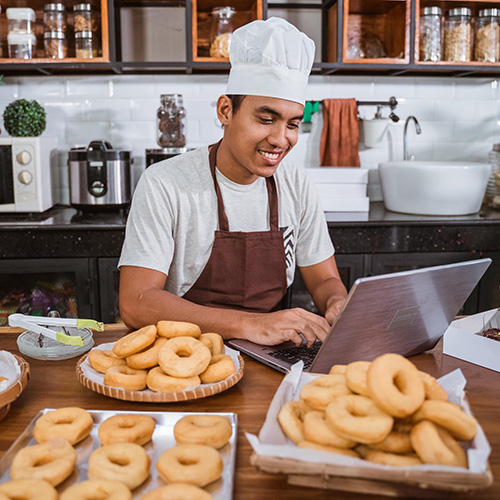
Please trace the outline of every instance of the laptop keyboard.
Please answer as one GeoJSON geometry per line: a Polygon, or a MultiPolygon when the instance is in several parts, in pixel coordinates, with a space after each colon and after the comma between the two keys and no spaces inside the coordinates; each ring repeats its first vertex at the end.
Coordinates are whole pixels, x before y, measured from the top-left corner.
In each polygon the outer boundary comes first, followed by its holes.
{"type": "Polygon", "coordinates": [[[279,360],[286,362],[292,365],[301,360],[304,362],[304,369],[308,369],[311,365],[317,354],[322,344],[320,341],[317,341],[309,348],[304,344],[300,346],[295,346],[284,349],[277,350],[268,354],[279,360]]]}

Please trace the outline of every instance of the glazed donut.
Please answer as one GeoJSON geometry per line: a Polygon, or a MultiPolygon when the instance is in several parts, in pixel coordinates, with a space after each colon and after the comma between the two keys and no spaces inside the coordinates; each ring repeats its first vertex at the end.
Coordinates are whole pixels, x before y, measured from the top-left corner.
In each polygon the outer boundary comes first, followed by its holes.
{"type": "Polygon", "coordinates": [[[383,441],[376,443],[370,444],[371,448],[381,451],[389,453],[404,454],[412,453],[414,451],[411,443],[410,436],[409,432],[398,432],[393,429],[389,434],[383,441]]]}
{"type": "Polygon", "coordinates": [[[118,414],[107,419],[99,426],[98,435],[102,445],[107,445],[117,443],[134,443],[139,445],[143,445],[151,440],[156,424],[152,418],[146,415],[132,414],[118,414]]]}
{"type": "Polygon", "coordinates": [[[304,416],[303,427],[303,434],[306,441],[327,446],[339,448],[352,448],[357,444],[356,441],[350,440],[338,435],[335,431],[328,426],[325,420],[324,412],[316,411],[310,411],[304,416]]]}
{"type": "Polygon", "coordinates": [[[448,397],[446,392],[436,379],[427,373],[419,371],[419,375],[424,384],[425,398],[429,400],[436,400],[447,401],[448,397]]]}
{"type": "Polygon", "coordinates": [[[336,374],[330,374],[321,376],[304,385],[300,392],[299,399],[308,405],[310,408],[323,411],[329,403],[339,396],[352,394],[348,387],[346,385],[346,380],[344,375],[336,374]]]}
{"type": "Polygon", "coordinates": [[[236,372],[236,368],[232,359],[231,356],[222,354],[212,356],[210,363],[206,370],[199,375],[202,383],[205,384],[216,383],[224,380],[236,372]]]}
{"type": "Polygon", "coordinates": [[[167,375],[160,367],[156,367],[149,370],[146,379],[147,388],[156,392],[163,392],[172,393],[181,391],[195,387],[201,384],[199,376],[188,377],[184,378],[178,377],[174,377],[167,375]]]}
{"type": "Polygon", "coordinates": [[[380,442],[387,437],[391,430],[393,425],[393,418],[388,414],[376,406],[372,400],[364,396],[354,395],[340,396],[327,406],[325,413],[325,417],[327,424],[339,434],[344,437],[361,443],[368,444],[380,442]]]}
{"type": "Polygon", "coordinates": [[[145,481],[149,477],[150,462],[150,458],[142,446],[132,443],[117,443],[101,447],[94,450],[90,456],[88,464],[88,479],[103,479],[122,482],[131,490],[137,487],[145,481]]]}
{"type": "Polygon", "coordinates": [[[303,441],[298,443],[298,447],[305,448],[320,450],[354,457],[359,459],[359,456],[354,450],[350,449],[324,445],[313,442],[307,441],[303,441]]]}
{"type": "Polygon", "coordinates": [[[34,438],[38,443],[42,443],[57,437],[64,437],[73,445],[81,441],[89,435],[93,426],[93,420],[91,415],[85,409],[75,407],[62,408],[46,413],[37,419],[33,432],[34,438]]]}
{"type": "Polygon", "coordinates": [[[429,464],[437,464],[463,467],[467,468],[467,458],[465,452],[452,436],[446,430],[439,426],[428,420],[423,420],[414,426],[411,432],[411,441],[414,449],[422,462],[429,464]]]}
{"type": "Polygon", "coordinates": [[[68,440],[62,437],[58,437],[43,443],[23,448],[17,453],[12,463],[10,472],[12,479],[16,480],[21,479],[37,479],[44,480],[54,486],[56,486],[61,483],[72,473],[76,463],[77,456],[76,452],[68,440]]]}
{"type": "Polygon", "coordinates": [[[196,486],[182,483],[172,483],[156,489],[142,496],[140,500],[212,500],[213,497],[206,491],[196,486]]]}
{"type": "Polygon", "coordinates": [[[178,337],[192,337],[198,339],[201,335],[201,330],[199,326],[195,324],[187,322],[173,321],[162,321],[157,322],[157,330],[159,336],[164,337],[168,339],[178,337]]]}
{"type": "Polygon", "coordinates": [[[369,396],[369,392],[367,384],[367,374],[368,370],[371,365],[371,362],[365,361],[358,361],[347,364],[345,372],[346,382],[347,387],[353,392],[365,396],[369,396]]]}
{"type": "Polygon", "coordinates": [[[148,372],[145,370],[136,370],[125,365],[123,366],[114,366],[108,369],[104,376],[104,384],[109,386],[121,388],[134,391],[139,391],[146,388],[146,379],[148,372]]]}
{"type": "Polygon", "coordinates": [[[174,436],[177,443],[182,444],[198,444],[211,446],[217,449],[222,448],[229,440],[232,434],[232,429],[230,421],[226,418],[218,415],[189,415],[180,419],[174,426],[174,436]]]}
{"type": "Polygon", "coordinates": [[[0,499],[15,500],[57,500],[59,497],[56,489],[51,484],[44,480],[40,479],[20,479],[6,482],[0,485],[0,499]]]}
{"type": "Polygon", "coordinates": [[[166,374],[175,377],[192,377],[200,374],[205,371],[209,364],[211,359],[211,355],[210,351],[202,342],[191,337],[178,337],[169,339],[159,352],[158,357],[159,365],[166,374]]]}
{"type": "Polygon", "coordinates": [[[345,375],[346,369],[346,365],[337,364],[332,366],[329,372],[329,374],[338,374],[345,375]]]}
{"type": "Polygon", "coordinates": [[[112,350],[115,355],[121,358],[125,358],[146,349],[154,343],[157,335],[157,330],[155,325],[148,325],[123,337],[116,342],[113,347],[112,350]]]}
{"type": "Polygon", "coordinates": [[[224,344],[222,336],[216,333],[203,333],[198,339],[203,343],[210,349],[212,356],[218,355],[220,354],[224,354],[225,352],[224,344]]]}
{"type": "Polygon", "coordinates": [[[156,467],[161,477],[165,482],[170,483],[178,482],[192,484],[196,486],[202,487],[215,481],[221,476],[223,469],[223,462],[220,453],[214,447],[196,444],[181,444],[167,450],[159,457],[156,467]]]}
{"type": "Polygon", "coordinates": [[[124,482],[100,479],[96,479],[92,480],[87,480],[71,486],[62,493],[59,500],[92,500],[96,499],[101,500],[131,500],[132,494],[128,487],[123,483],[124,482]]]}
{"type": "Polygon", "coordinates": [[[386,452],[379,450],[369,450],[364,457],[367,460],[371,462],[386,465],[398,467],[404,467],[408,466],[421,465],[422,463],[419,457],[415,454],[399,454],[386,452]]]}
{"type": "Polygon", "coordinates": [[[472,416],[466,413],[457,405],[451,402],[435,400],[426,400],[412,418],[414,422],[419,422],[423,420],[429,420],[443,427],[449,431],[451,435],[457,439],[466,441],[472,439],[476,434],[478,425],[477,420],[472,416]]]}
{"type": "Polygon", "coordinates": [[[281,409],[278,415],[278,420],[285,434],[296,444],[305,440],[303,433],[303,423],[305,415],[310,411],[306,404],[301,401],[288,401],[281,409]]]}
{"type": "Polygon", "coordinates": [[[404,418],[417,410],[423,402],[425,397],[424,385],[420,377],[417,369],[409,360],[398,354],[390,353],[378,357],[372,363],[367,374],[367,379],[370,396],[377,406],[394,417],[404,418]]]}
{"type": "Polygon", "coordinates": [[[146,369],[154,367],[158,365],[158,352],[168,340],[159,336],[150,347],[146,348],[146,350],[131,355],[125,358],[126,363],[130,368],[137,369],[146,369]]]}
{"type": "Polygon", "coordinates": [[[125,360],[116,356],[111,350],[107,350],[93,349],[88,354],[87,358],[92,368],[97,371],[101,373],[105,373],[111,366],[124,365],[126,364],[125,360]]]}

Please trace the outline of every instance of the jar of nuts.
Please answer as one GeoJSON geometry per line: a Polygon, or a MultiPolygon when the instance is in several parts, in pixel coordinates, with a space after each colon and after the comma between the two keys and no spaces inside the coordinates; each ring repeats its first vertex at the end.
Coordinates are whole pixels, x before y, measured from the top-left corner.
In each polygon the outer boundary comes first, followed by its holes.
{"type": "Polygon", "coordinates": [[[44,32],[60,31],[65,32],[67,28],[66,13],[65,6],[61,3],[51,3],[45,5],[44,8],[43,21],[44,19],[44,32]]]}
{"type": "Polygon", "coordinates": [[[500,58],[500,10],[496,8],[487,8],[479,11],[475,25],[475,37],[474,60],[484,62],[499,62],[500,58]]]}
{"type": "Polygon", "coordinates": [[[161,96],[161,105],[157,111],[157,141],[159,146],[163,148],[184,148],[186,145],[186,139],[184,131],[185,110],[183,106],[183,97],[179,94],[165,94],[161,96]]]}
{"type": "Polygon", "coordinates": [[[90,31],[79,31],[75,33],[75,54],[77,58],[88,59],[94,58],[98,57],[99,47],[99,38],[94,32],[90,31]]]}
{"type": "Polygon", "coordinates": [[[210,57],[219,58],[229,58],[229,47],[232,33],[234,30],[234,17],[236,12],[234,8],[229,6],[222,7],[217,7],[213,8],[211,13],[212,19],[210,34],[210,57]]]}
{"type": "Polygon", "coordinates": [[[446,12],[444,26],[444,60],[449,61],[454,61],[467,62],[471,60],[472,50],[472,37],[471,10],[467,8],[454,8],[446,12]]]}
{"type": "Polygon", "coordinates": [[[96,14],[93,10],[91,4],[87,3],[76,4],[73,8],[74,18],[74,32],[89,31],[96,32],[98,29],[98,23],[96,14]]]}
{"type": "Polygon", "coordinates": [[[65,33],[62,31],[46,31],[44,34],[44,43],[45,57],[55,59],[62,59],[67,57],[67,41],[65,33]]]}

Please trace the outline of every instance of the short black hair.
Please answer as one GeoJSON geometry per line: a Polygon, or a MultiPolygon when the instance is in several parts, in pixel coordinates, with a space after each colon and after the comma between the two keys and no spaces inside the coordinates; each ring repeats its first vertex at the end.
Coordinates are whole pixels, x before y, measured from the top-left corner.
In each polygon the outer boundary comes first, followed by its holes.
{"type": "Polygon", "coordinates": [[[237,114],[236,113],[240,107],[242,102],[245,97],[245,95],[227,95],[231,101],[232,105],[232,110],[233,114],[237,114]]]}

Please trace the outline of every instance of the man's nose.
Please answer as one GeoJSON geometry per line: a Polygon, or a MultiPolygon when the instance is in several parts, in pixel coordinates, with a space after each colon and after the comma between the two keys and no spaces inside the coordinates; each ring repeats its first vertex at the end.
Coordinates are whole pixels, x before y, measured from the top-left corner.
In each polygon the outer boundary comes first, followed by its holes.
{"type": "Polygon", "coordinates": [[[288,132],[289,131],[286,125],[282,126],[277,124],[276,126],[272,128],[271,132],[269,135],[268,140],[271,145],[284,149],[286,149],[289,143],[288,132]]]}

